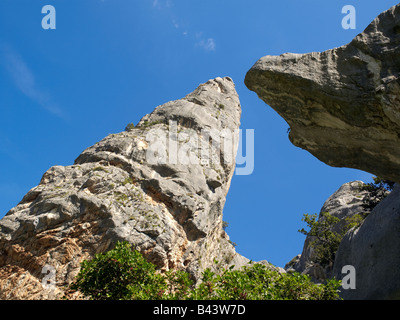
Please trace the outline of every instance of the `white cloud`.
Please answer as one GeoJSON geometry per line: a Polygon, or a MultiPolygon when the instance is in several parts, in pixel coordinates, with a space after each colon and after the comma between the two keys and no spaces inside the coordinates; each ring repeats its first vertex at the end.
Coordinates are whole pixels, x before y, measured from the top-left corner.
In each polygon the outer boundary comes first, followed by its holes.
{"type": "Polygon", "coordinates": [[[172,0],[153,0],[152,5],[153,8],[161,9],[166,8],[171,8],[175,5],[174,4],[172,0]]]}
{"type": "Polygon", "coordinates": [[[187,30],[191,28],[184,20],[180,19],[174,13],[173,6],[174,8],[174,2],[171,0],[152,0],[152,7],[159,10],[163,10],[163,12],[168,14],[171,20],[171,22],[175,29],[183,30],[181,34],[186,37],[190,34],[192,39],[194,40],[194,46],[203,48],[207,52],[211,52],[216,51],[216,40],[213,38],[206,38],[203,36],[203,32],[193,32],[193,30],[187,30]]]}
{"type": "Polygon", "coordinates": [[[6,69],[8,72],[16,87],[25,95],[37,103],[46,110],[51,113],[59,117],[64,117],[63,111],[56,105],[51,101],[49,94],[42,89],[38,88],[35,79],[34,75],[21,56],[9,46],[2,46],[2,51],[6,69]]]}
{"type": "Polygon", "coordinates": [[[174,4],[173,4],[172,0],[166,0],[165,4],[167,8],[172,8],[174,4]]]}
{"type": "Polygon", "coordinates": [[[202,39],[196,43],[196,45],[201,47],[206,51],[210,52],[211,51],[215,51],[216,49],[216,43],[215,39],[211,38],[206,39],[208,40],[202,39]]]}
{"type": "Polygon", "coordinates": [[[172,22],[175,28],[178,29],[179,27],[179,25],[175,19],[173,19],[172,22]]]}

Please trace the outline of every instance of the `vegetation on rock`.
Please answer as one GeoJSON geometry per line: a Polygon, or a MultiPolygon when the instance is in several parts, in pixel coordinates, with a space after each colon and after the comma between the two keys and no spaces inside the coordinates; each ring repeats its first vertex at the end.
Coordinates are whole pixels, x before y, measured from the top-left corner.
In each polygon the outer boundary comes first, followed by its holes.
{"type": "Polygon", "coordinates": [[[360,185],[360,191],[369,191],[364,198],[362,207],[365,211],[346,218],[346,223],[344,228],[339,231],[335,231],[335,227],[341,220],[337,217],[333,216],[328,212],[322,212],[317,220],[317,214],[304,214],[302,219],[307,225],[309,229],[308,232],[303,228],[298,231],[304,235],[314,237],[314,240],[310,244],[313,248],[315,253],[313,262],[318,263],[323,267],[332,266],[335,259],[335,256],[341,241],[346,233],[351,229],[359,226],[362,222],[379,202],[383,200],[390,192],[394,186],[394,182],[377,177],[374,177],[372,182],[360,185]]]}
{"type": "Polygon", "coordinates": [[[298,231],[307,236],[311,236],[315,238],[311,243],[311,245],[315,251],[315,255],[314,262],[318,263],[323,267],[333,264],[336,252],[339,246],[341,240],[345,233],[345,232],[340,233],[333,231],[333,226],[338,223],[340,219],[329,214],[329,212],[322,212],[319,219],[317,221],[317,214],[304,214],[302,220],[307,223],[309,230],[308,232],[303,228],[298,231]]]}
{"type": "Polygon", "coordinates": [[[362,185],[360,189],[368,191],[368,195],[364,198],[363,203],[363,207],[366,211],[366,215],[381,201],[391,192],[394,186],[395,182],[388,180],[383,179],[379,177],[373,177],[373,182],[368,183],[362,185]]]}
{"type": "Polygon", "coordinates": [[[212,272],[208,267],[202,274],[202,278],[198,285],[194,284],[189,274],[184,271],[175,270],[162,273],[156,270],[155,266],[147,261],[138,251],[132,250],[130,245],[126,242],[119,242],[114,249],[102,254],[97,254],[93,259],[82,262],[80,271],[70,289],[78,290],[90,299],[99,300],[232,300],[326,300],[339,299],[338,292],[340,281],[331,280],[324,284],[314,284],[307,275],[302,275],[298,273],[281,273],[270,268],[264,264],[252,263],[239,269],[234,269],[234,266],[222,269],[220,273],[212,272]]]}

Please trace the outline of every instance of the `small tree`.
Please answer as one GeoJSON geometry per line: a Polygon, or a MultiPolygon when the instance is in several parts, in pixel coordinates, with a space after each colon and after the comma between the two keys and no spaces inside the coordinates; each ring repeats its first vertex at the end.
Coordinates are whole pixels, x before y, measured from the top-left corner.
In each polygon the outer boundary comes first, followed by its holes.
{"type": "Polygon", "coordinates": [[[209,300],[334,300],[339,299],[338,292],[341,282],[334,279],[330,280],[325,284],[318,285],[313,283],[309,276],[296,273],[281,273],[262,264],[255,263],[252,263],[239,269],[228,268],[217,274],[207,269],[203,273],[202,281],[193,294],[194,298],[200,300],[204,299],[209,300]]]}
{"type": "Polygon", "coordinates": [[[364,214],[365,218],[375,207],[375,206],[387,196],[392,190],[394,186],[395,182],[377,177],[373,177],[373,182],[368,183],[362,185],[360,189],[363,191],[368,191],[368,193],[363,200],[363,207],[366,211],[364,214]]]}
{"type": "Polygon", "coordinates": [[[337,250],[343,237],[351,228],[359,226],[362,222],[375,206],[387,196],[393,188],[394,182],[377,177],[373,177],[374,182],[363,184],[360,188],[361,191],[368,191],[367,195],[364,197],[362,206],[365,211],[346,218],[346,223],[340,232],[334,231],[334,227],[341,220],[338,218],[333,216],[327,212],[322,212],[319,219],[317,221],[317,214],[304,214],[302,220],[307,223],[310,231],[306,231],[304,228],[297,230],[307,236],[316,237],[310,244],[315,250],[314,262],[321,264],[321,266],[326,267],[333,264],[337,250]]]}
{"type": "Polygon", "coordinates": [[[325,300],[338,299],[338,289],[340,285],[340,281],[335,280],[319,285],[312,283],[308,276],[297,273],[281,273],[262,264],[252,263],[240,269],[236,269],[232,266],[216,273],[207,268],[203,273],[201,280],[197,287],[194,287],[188,273],[184,271],[171,270],[164,273],[157,273],[154,265],[147,262],[138,251],[133,251],[128,243],[118,243],[114,249],[102,254],[97,254],[93,259],[82,262],[80,271],[71,287],[73,290],[77,290],[92,299],[98,300],[133,299],[148,300],[152,299],[163,300],[278,300],[286,299],[295,300],[325,300]]]}
{"type": "Polygon", "coordinates": [[[136,250],[131,250],[130,244],[126,242],[122,243],[118,242],[114,249],[102,254],[98,254],[91,260],[86,260],[82,262],[80,271],[71,287],[74,290],[78,290],[92,299],[101,300],[150,299],[157,299],[162,291],[167,289],[167,284],[164,277],[157,273],[154,265],[146,261],[144,257],[136,250]]]}
{"type": "Polygon", "coordinates": [[[128,131],[130,131],[134,129],[135,127],[136,126],[132,123],[130,123],[126,126],[125,130],[128,131]]]}
{"type": "Polygon", "coordinates": [[[337,250],[345,232],[347,231],[347,229],[341,233],[333,231],[333,227],[341,220],[338,218],[333,216],[327,212],[322,212],[319,219],[317,221],[317,214],[304,214],[302,220],[306,223],[311,230],[307,231],[303,228],[298,231],[307,236],[315,237],[311,244],[315,251],[315,256],[314,261],[320,264],[324,267],[333,264],[337,250]]]}

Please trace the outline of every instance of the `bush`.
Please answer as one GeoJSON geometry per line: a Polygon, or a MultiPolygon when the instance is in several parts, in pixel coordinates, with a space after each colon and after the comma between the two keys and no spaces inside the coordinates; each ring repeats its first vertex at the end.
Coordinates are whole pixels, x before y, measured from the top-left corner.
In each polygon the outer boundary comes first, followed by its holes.
{"type": "Polygon", "coordinates": [[[226,269],[219,275],[212,272],[208,268],[203,274],[202,281],[194,293],[194,298],[201,300],[270,300],[331,300],[338,299],[338,289],[341,281],[331,280],[326,284],[314,284],[311,280],[309,276],[296,273],[280,273],[277,271],[273,270],[262,264],[252,263],[238,270],[226,269]]]}
{"type": "Polygon", "coordinates": [[[369,192],[367,196],[363,200],[363,207],[366,211],[363,216],[366,217],[378,203],[384,199],[393,189],[395,183],[392,181],[386,180],[379,177],[373,177],[373,182],[362,185],[360,189],[365,190],[369,192]]]}
{"type": "Polygon", "coordinates": [[[314,258],[314,262],[319,263],[321,266],[326,267],[333,264],[338,247],[346,232],[355,227],[358,227],[376,205],[386,197],[394,187],[394,182],[377,177],[373,177],[374,182],[364,184],[360,187],[360,191],[368,191],[367,195],[363,198],[362,208],[366,211],[355,214],[351,217],[346,218],[346,222],[345,226],[341,232],[335,232],[334,229],[335,225],[340,221],[340,219],[331,215],[327,212],[322,212],[319,219],[317,221],[317,214],[304,214],[302,220],[307,223],[310,231],[306,231],[304,228],[297,230],[307,236],[311,236],[315,238],[310,244],[313,248],[315,253],[314,258]]]}
{"type": "Polygon", "coordinates": [[[341,233],[333,231],[334,227],[340,220],[339,218],[333,216],[327,212],[322,212],[319,219],[317,221],[317,214],[310,215],[308,214],[304,214],[302,220],[306,222],[310,229],[308,232],[303,228],[298,231],[308,236],[311,236],[315,238],[310,244],[314,249],[315,254],[314,258],[314,262],[318,263],[322,266],[325,267],[333,264],[337,250],[344,235],[347,230],[347,228],[341,233]]]}
{"type": "Polygon", "coordinates": [[[157,273],[154,265],[147,262],[141,254],[137,250],[132,251],[128,243],[122,243],[118,242],[115,248],[103,254],[98,254],[91,260],[82,261],[80,271],[71,287],[74,290],[78,290],[85,295],[95,300],[103,300],[148,299],[157,299],[161,291],[166,289],[166,282],[164,277],[157,273]]]}
{"type": "Polygon", "coordinates": [[[279,300],[283,299],[298,300],[319,300],[338,299],[338,289],[340,285],[340,281],[333,280],[321,285],[313,284],[308,276],[295,273],[280,273],[262,264],[252,263],[240,269],[236,269],[232,266],[223,270],[218,274],[207,269],[203,272],[201,281],[197,287],[192,282],[188,273],[184,271],[170,271],[163,273],[157,272],[154,265],[146,261],[138,251],[132,251],[128,243],[118,243],[114,249],[102,254],[98,254],[91,260],[82,262],[80,271],[71,287],[74,290],[78,290],[91,299],[98,300],[110,299],[117,300],[121,299],[160,300],[266,300],[279,300]]]}
{"type": "Polygon", "coordinates": [[[135,127],[136,126],[132,123],[130,123],[126,126],[125,131],[130,131],[134,129],[135,127]]]}

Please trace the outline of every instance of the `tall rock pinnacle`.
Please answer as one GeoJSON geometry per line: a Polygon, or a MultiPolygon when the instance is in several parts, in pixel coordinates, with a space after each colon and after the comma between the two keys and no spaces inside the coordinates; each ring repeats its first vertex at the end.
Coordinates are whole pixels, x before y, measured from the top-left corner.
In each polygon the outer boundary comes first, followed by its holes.
{"type": "Polygon", "coordinates": [[[176,269],[188,270],[195,278],[207,267],[213,267],[215,259],[226,265],[241,265],[247,263],[247,259],[237,254],[223,228],[222,211],[235,167],[241,111],[240,103],[233,81],[229,77],[210,80],[182,99],[169,102],[156,108],[151,114],[147,115],[135,126],[129,125],[124,132],[110,135],[83,152],[71,166],[54,166],[44,174],[39,185],[30,190],[16,207],[10,210],[0,222],[0,299],[42,299],[62,297],[66,288],[78,272],[82,260],[113,248],[117,241],[128,241],[161,270],[176,269]],[[44,277],[49,275],[49,269],[54,273],[55,287],[43,286],[44,277]]]}

